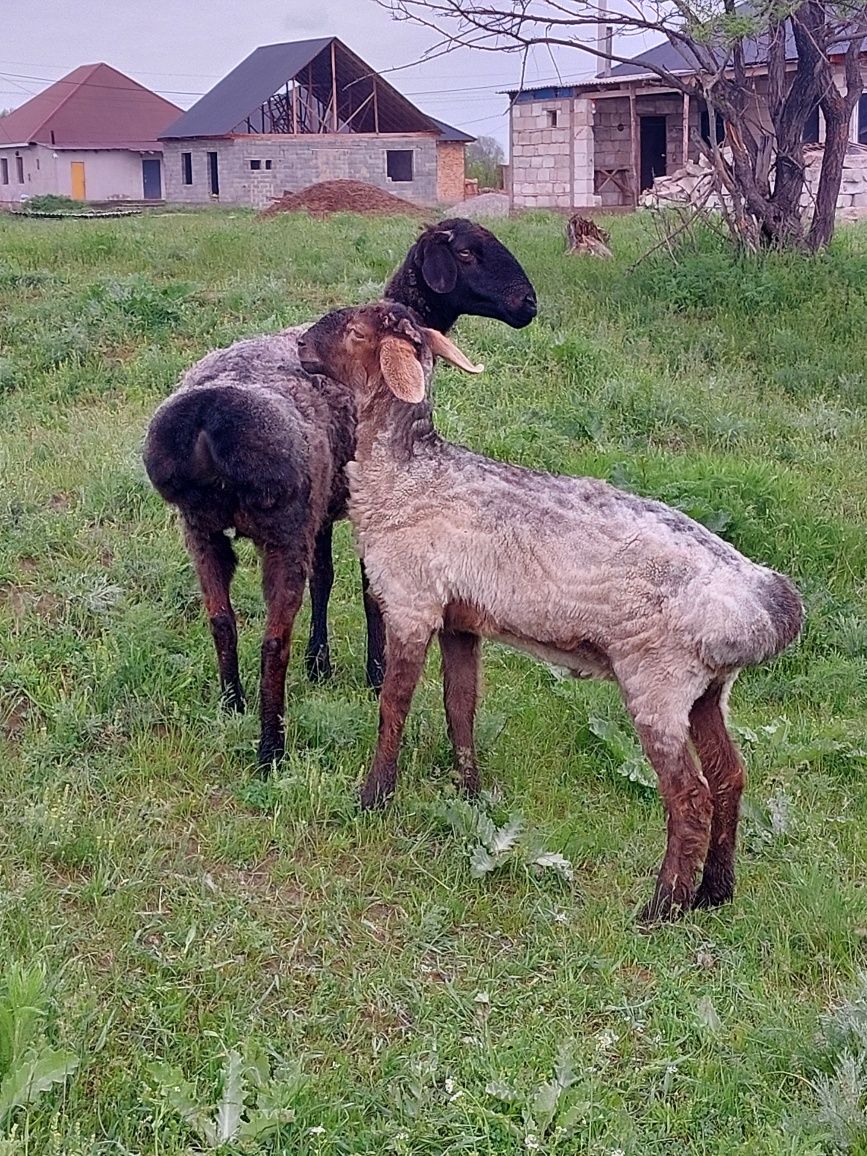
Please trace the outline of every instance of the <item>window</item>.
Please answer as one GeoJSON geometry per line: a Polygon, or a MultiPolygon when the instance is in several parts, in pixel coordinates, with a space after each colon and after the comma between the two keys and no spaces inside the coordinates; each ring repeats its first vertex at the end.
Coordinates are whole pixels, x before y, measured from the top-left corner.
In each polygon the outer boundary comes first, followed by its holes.
{"type": "Polygon", "coordinates": [[[24,161],[22,156],[16,154],[16,170],[17,180],[19,184],[24,184],[24,161]]]}
{"type": "Polygon", "coordinates": [[[251,159],[249,162],[250,170],[261,170],[262,166],[262,161],[258,159],[251,159]]]}
{"type": "Polygon", "coordinates": [[[558,125],[558,110],[554,109],[546,109],[547,126],[550,128],[556,128],[558,125]]]}
{"type": "Polygon", "coordinates": [[[185,185],[193,185],[192,155],[191,152],[181,152],[182,183],[185,185]]]}
{"type": "Polygon", "coordinates": [[[857,138],[859,143],[867,145],[867,94],[863,94],[859,99],[858,114],[858,134],[857,138]]]}
{"type": "MultiPolygon", "coordinates": [[[[700,135],[702,140],[709,144],[710,140],[709,114],[706,109],[700,112],[700,135]]],[[[720,143],[724,140],[725,134],[725,124],[721,115],[717,112],[715,116],[716,139],[716,143],[720,143]]]]}
{"type": "Polygon", "coordinates": [[[817,105],[810,113],[804,125],[803,134],[803,141],[807,143],[819,141],[819,109],[817,105]]]}
{"type": "Polygon", "coordinates": [[[389,179],[396,182],[411,182],[413,178],[413,150],[386,150],[387,164],[387,174],[389,179]]]}
{"type": "Polygon", "coordinates": [[[218,152],[208,152],[209,181],[209,187],[210,193],[214,196],[219,196],[219,183],[218,156],[218,152]]]}
{"type": "Polygon", "coordinates": [[[9,170],[8,161],[5,157],[0,160],[0,180],[2,180],[2,184],[7,185],[9,184],[9,170]]]}
{"type": "Polygon", "coordinates": [[[266,159],[264,165],[265,169],[270,171],[272,167],[272,163],[271,159],[266,159]]]}

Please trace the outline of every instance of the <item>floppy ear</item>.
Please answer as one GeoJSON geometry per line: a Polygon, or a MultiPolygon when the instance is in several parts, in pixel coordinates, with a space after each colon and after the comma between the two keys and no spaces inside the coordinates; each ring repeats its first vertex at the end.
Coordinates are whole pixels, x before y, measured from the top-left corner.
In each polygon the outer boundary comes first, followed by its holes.
{"type": "Polygon", "coordinates": [[[424,328],[423,333],[430,349],[433,354],[468,373],[477,374],[483,372],[484,365],[475,365],[443,334],[436,330],[424,328]]]}
{"type": "Polygon", "coordinates": [[[404,402],[417,403],[425,399],[425,375],[421,364],[408,341],[391,337],[385,337],[380,344],[379,356],[381,373],[386,384],[396,397],[404,402]]]}
{"type": "Polygon", "coordinates": [[[440,294],[450,293],[454,290],[457,280],[457,263],[447,244],[433,239],[426,244],[421,270],[424,281],[433,292],[440,294]]]}

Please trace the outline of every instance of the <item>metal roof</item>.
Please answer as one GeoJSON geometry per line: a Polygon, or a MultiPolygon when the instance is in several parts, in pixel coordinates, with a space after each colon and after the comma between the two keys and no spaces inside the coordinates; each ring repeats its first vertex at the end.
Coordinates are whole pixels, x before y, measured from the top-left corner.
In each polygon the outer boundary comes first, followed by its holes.
{"type": "Polygon", "coordinates": [[[90,148],[138,148],[140,144],[158,148],[156,138],[180,111],[176,106],[103,62],[79,67],[0,119],[0,147],[33,143],[68,146],[87,139],[90,148]]]}
{"type": "MultiPolygon", "coordinates": [[[[666,40],[648,49],[625,62],[614,65],[603,75],[576,81],[564,88],[557,90],[563,95],[573,95],[578,89],[587,89],[624,80],[647,78],[661,79],[651,66],[675,75],[691,75],[699,70],[699,62],[688,47],[666,40]]],[[[744,61],[747,66],[763,65],[767,62],[769,36],[765,34],[744,40],[744,61]]],[[[552,90],[550,85],[510,90],[508,94],[513,97],[521,92],[538,94],[538,99],[556,99],[547,95],[552,90]]],[[[786,60],[792,61],[797,59],[797,51],[790,23],[786,23],[786,60]]],[[[844,40],[834,49],[834,55],[845,52],[848,42],[844,40]]],[[[749,4],[741,4],[735,10],[742,15],[749,13],[749,4]]]]}
{"type": "Polygon", "coordinates": [[[474,142],[476,138],[433,117],[427,117],[440,132],[440,141],[447,142],[469,143],[474,142]]]}
{"type": "Polygon", "coordinates": [[[255,131],[255,120],[261,107],[272,97],[285,91],[288,83],[294,79],[318,89],[331,99],[331,49],[334,45],[338,102],[353,114],[352,128],[341,127],[341,131],[372,132],[374,128],[373,103],[363,106],[375,75],[377,94],[377,121],[380,131],[385,133],[418,132],[437,133],[442,139],[467,141],[474,139],[424,114],[335,37],[260,46],[177,120],[169,125],[159,136],[165,140],[226,136],[249,131],[246,123],[250,120],[255,131]]]}

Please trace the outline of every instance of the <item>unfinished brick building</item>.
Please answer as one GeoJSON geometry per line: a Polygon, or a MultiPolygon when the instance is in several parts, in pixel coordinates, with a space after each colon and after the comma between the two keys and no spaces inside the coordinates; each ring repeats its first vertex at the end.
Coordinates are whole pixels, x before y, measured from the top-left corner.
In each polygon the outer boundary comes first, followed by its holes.
{"type": "MultiPolygon", "coordinates": [[[[697,69],[684,55],[685,50],[665,42],[586,81],[563,87],[546,86],[511,91],[509,183],[513,206],[526,208],[621,207],[636,206],[641,193],[652,185],[654,178],[680,169],[686,160],[697,160],[699,134],[708,140],[711,129],[707,110],[701,101],[668,88],[648,67],[649,63],[685,77],[697,69]]],[[[749,62],[754,77],[756,118],[766,118],[767,71],[758,43],[749,62]]],[[[867,94],[854,111],[850,132],[852,143],[867,143],[867,94]]],[[[817,107],[805,128],[805,141],[821,141],[824,127],[817,107]]],[[[725,129],[719,117],[714,129],[720,141],[725,129]]],[[[787,55],[794,61],[794,44],[787,45],[787,55]]],[[[867,54],[863,54],[863,70],[867,78],[867,54]]],[[[842,63],[835,61],[835,70],[842,70],[842,63]]]]}
{"type": "Polygon", "coordinates": [[[453,203],[464,198],[464,148],[474,138],[421,112],[335,37],[259,47],[162,134],[166,199],[173,202],[265,205],[273,198],[325,180],[348,179],[363,181],[420,204],[453,203]]]}

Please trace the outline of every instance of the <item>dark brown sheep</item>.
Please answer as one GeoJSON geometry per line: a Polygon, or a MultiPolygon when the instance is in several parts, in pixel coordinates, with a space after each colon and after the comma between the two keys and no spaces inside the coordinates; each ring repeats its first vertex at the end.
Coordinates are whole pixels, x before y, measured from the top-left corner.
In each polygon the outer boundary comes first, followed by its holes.
{"type": "MultiPolygon", "coordinates": [[[[238,668],[236,621],[229,594],[237,559],[227,532],[252,539],[260,555],[267,615],[261,658],[261,727],[259,762],[264,768],[283,755],[285,679],[293,624],[309,578],[313,621],[305,659],[311,680],[331,675],[327,628],[327,606],[333,579],[331,526],[344,515],[347,494],[344,467],[355,450],[355,412],[351,393],[330,379],[306,375],[298,362],[297,341],[304,325],[271,335],[245,340],[207,355],[186,373],[176,391],[159,407],[150,424],[144,450],[145,467],[156,490],[180,511],[185,540],[198,574],[216,650],[221,688],[227,708],[243,711],[245,699],[238,668]]],[[[444,332],[463,314],[488,316],[520,329],[536,314],[536,293],[516,259],[489,231],[464,219],[453,219],[425,228],[386,288],[386,295],[409,306],[423,323],[444,332]]],[[[368,631],[367,679],[377,689],[383,678],[384,633],[378,608],[361,571],[368,631]]]]}

